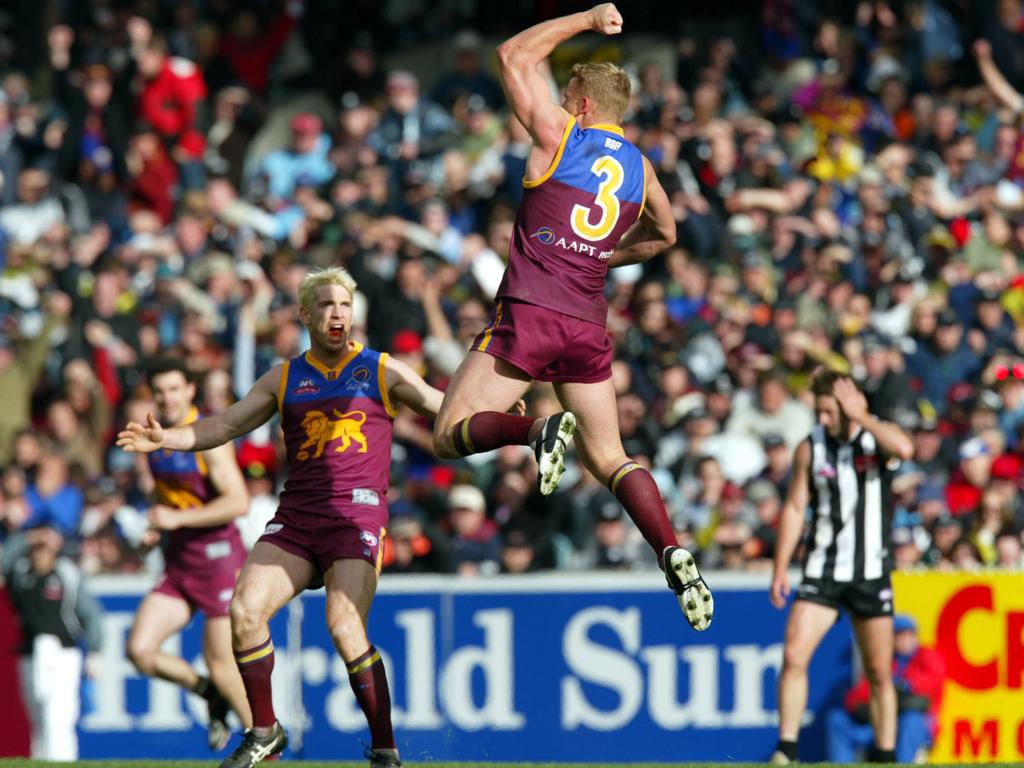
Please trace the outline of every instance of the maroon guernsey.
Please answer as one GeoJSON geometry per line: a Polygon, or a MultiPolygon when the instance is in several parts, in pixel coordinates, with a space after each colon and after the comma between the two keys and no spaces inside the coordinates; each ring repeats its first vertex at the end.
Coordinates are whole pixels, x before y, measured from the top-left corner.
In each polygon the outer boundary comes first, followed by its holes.
{"type": "Polygon", "coordinates": [[[551,167],[540,179],[523,181],[525,189],[510,247],[508,266],[496,297],[520,300],[605,326],[607,307],[604,291],[608,260],[619,240],[642,212],[646,194],[645,167],[641,152],[624,138],[621,127],[603,123],[583,129],[570,117],[551,167]]]}
{"type": "Polygon", "coordinates": [[[287,451],[288,478],[280,499],[281,509],[324,517],[347,516],[353,505],[379,508],[386,521],[386,502],[391,456],[393,408],[389,400],[385,378],[386,356],[352,341],[350,352],[333,368],[328,368],[308,352],[285,363],[283,368],[278,402],[287,451]]]}

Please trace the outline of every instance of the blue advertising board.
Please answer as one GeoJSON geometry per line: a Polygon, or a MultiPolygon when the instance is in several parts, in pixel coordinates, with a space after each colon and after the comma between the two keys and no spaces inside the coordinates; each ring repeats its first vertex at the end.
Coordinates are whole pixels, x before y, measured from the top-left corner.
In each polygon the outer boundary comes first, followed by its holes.
{"type": "MultiPolygon", "coordinates": [[[[435,577],[385,577],[370,618],[370,637],[384,655],[391,687],[395,730],[403,756],[410,760],[627,762],[650,761],[757,761],[766,759],[775,742],[777,672],[781,664],[785,614],[769,606],[766,578],[732,574],[708,575],[716,597],[715,623],[703,634],[690,630],[659,574],[551,574],[471,580],[435,577]]],[[[101,579],[96,589],[105,609],[104,673],[96,689],[95,703],[80,725],[82,758],[141,757],[206,758],[203,703],[170,685],[139,678],[123,654],[127,632],[144,584],[101,579]]],[[[358,760],[369,737],[363,716],[351,692],[344,664],[335,652],[325,625],[323,591],[305,593],[277,617],[271,627],[277,652],[274,675],[275,710],[290,732],[292,758],[358,760]]],[[[804,759],[823,759],[820,711],[840,704],[851,677],[851,636],[845,620],[828,635],[812,663],[809,713],[801,744],[804,759]]],[[[201,627],[194,623],[167,647],[200,664],[201,627]]]]}

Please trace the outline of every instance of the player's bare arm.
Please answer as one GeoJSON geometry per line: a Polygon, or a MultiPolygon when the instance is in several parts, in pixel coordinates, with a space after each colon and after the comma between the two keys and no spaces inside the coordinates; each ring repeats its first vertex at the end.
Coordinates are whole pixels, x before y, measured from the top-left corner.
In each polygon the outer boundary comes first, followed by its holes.
{"type": "Polygon", "coordinates": [[[776,608],[784,607],[790,590],[788,575],[788,570],[803,529],[806,508],[809,502],[809,475],[811,459],[810,445],[804,440],[795,451],[790,483],[780,519],[778,541],[773,567],[773,575],[769,599],[776,608]]]}
{"type": "Polygon", "coordinates": [[[436,416],[440,409],[443,399],[443,393],[430,385],[406,363],[389,356],[386,363],[385,377],[389,395],[394,401],[403,403],[419,414],[430,417],[436,416]]]}
{"type": "Polygon", "coordinates": [[[877,418],[869,412],[866,397],[850,378],[839,378],[834,384],[833,393],[841,408],[849,419],[858,423],[865,430],[874,436],[881,450],[888,455],[897,457],[904,461],[910,460],[915,452],[912,438],[897,425],[877,418]]]}
{"type": "Polygon", "coordinates": [[[622,30],[622,18],[613,4],[605,3],[590,10],[553,19],[528,28],[502,43],[497,50],[500,76],[505,94],[516,116],[533,138],[535,146],[530,159],[540,166],[540,173],[549,164],[557,150],[570,115],[565,109],[549,100],[549,87],[537,68],[547,58],[557,45],[583,32],[594,31],[608,35],[619,34],[622,30]]]}
{"type": "Polygon", "coordinates": [[[277,396],[281,381],[282,366],[278,364],[260,378],[244,398],[217,415],[202,419],[192,424],[169,428],[162,427],[153,414],[149,414],[145,426],[132,421],[118,434],[117,445],[129,452],[149,453],[160,449],[184,451],[205,451],[215,448],[252,431],[270,419],[277,410],[277,396]]]}
{"type": "Polygon", "coordinates": [[[676,240],[676,223],[668,197],[660,183],[649,160],[645,156],[644,163],[646,182],[646,201],[640,217],[634,225],[625,233],[614,250],[609,262],[610,268],[645,262],[675,244],[676,240]]]}
{"type": "Polygon", "coordinates": [[[173,530],[177,528],[201,528],[222,525],[246,514],[249,506],[249,496],[244,479],[236,461],[234,446],[229,443],[201,453],[207,465],[210,481],[218,492],[217,497],[203,506],[186,509],[173,509],[160,505],[152,507],[149,514],[149,521],[152,528],[160,530],[173,530]]]}

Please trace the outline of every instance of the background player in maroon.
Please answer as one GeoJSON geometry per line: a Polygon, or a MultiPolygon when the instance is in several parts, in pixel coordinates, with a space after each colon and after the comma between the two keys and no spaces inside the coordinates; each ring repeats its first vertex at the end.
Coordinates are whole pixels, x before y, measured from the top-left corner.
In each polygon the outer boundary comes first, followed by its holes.
{"type": "Polygon", "coordinates": [[[675,242],[676,225],[669,201],[649,162],[625,137],[620,125],[631,95],[628,75],[611,64],[575,65],[561,105],[549,101],[547,83],[537,69],[559,43],[587,30],[614,36],[622,31],[622,18],[614,4],[605,3],[590,10],[540,23],[509,39],[497,49],[503,87],[515,114],[533,137],[520,207],[494,320],[480,336],[451,381],[435,426],[435,449],[440,456],[453,458],[512,444],[533,445],[538,459],[542,494],[554,491],[563,472],[566,444],[579,426],[575,444],[581,459],[593,475],[609,485],[653,548],[691,626],[705,630],[713,614],[713,599],[689,552],[679,547],[656,484],[648,472],[627,457],[621,443],[611,371],[612,349],[605,325],[607,316],[604,287],[607,268],[646,261],[675,242]],[[540,420],[507,412],[534,380],[552,381],[565,412],[540,420]]]}
{"type": "MultiPolygon", "coordinates": [[[[149,547],[160,543],[166,568],[151,593],[141,603],[128,639],[127,655],[142,674],[166,679],[206,698],[210,716],[208,737],[210,749],[218,751],[226,745],[231,733],[226,721],[229,706],[237,712],[245,728],[251,725],[250,711],[232,651],[228,610],[234,585],[246,556],[234,519],[248,512],[249,495],[230,443],[200,453],[190,454],[167,450],[149,454],[146,466],[154,482],[154,503],[148,514],[150,526],[142,542],[149,547]],[[184,628],[197,610],[205,615],[203,653],[210,677],[201,676],[186,660],[161,650],[164,641],[184,628]]],[[[181,360],[169,358],[152,362],[147,376],[161,420],[174,425],[194,422],[199,414],[193,403],[196,391],[181,360]]]]}
{"type": "Polygon", "coordinates": [[[355,283],[344,269],[334,268],[308,275],[299,286],[300,317],[312,338],[309,352],[277,366],[261,377],[242,400],[215,417],[165,430],[151,414],[146,425],[129,423],[117,441],[126,450],[150,452],[165,448],[188,451],[206,450],[250,432],[280,412],[287,447],[289,474],[278,512],[247,558],[230,607],[235,658],[241,672],[253,714],[253,726],[240,747],[222,764],[223,768],[247,768],[284,750],[288,740],[273,711],[270,679],[275,655],[268,622],[291,598],[322,578],[327,590],[327,624],[333,640],[348,669],[351,687],[367,718],[372,735],[371,766],[390,768],[401,765],[391,726],[389,690],[381,657],[366,635],[366,620],[379,577],[380,543],[387,517],[386,497],[391,449],[393,403],[402,402],[423,415],[437,415],[443,395],[427,384],[408,365],[349,340],[355,283]]]}

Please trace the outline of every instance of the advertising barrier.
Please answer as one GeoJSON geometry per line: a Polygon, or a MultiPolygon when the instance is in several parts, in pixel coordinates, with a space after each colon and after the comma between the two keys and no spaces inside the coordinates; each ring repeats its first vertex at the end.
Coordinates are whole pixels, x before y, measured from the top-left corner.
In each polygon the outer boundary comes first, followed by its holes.
{"type": "MultiPolygon", "coordinates": [[[[775,743],[777,672],[781,663],[784,613],[773,609],[767,601],[767,577],[729,574],[708,575],[716,598],[716,618],[708,632],[691,631],[659,574],[564,574],[470,580],[442,577],[386,577],[371,614],[371,635],[385,659],[392,691],[396,732],[403,755],[411,760],[570,761],[582,762],[765,760],[775,743]]],[[[93,585],[105,608],[104,674],[96,686],[94,706],[81,722],[82,758],[207,758],[202,702],[167,684],[140,678],[124,656],[125,639],[146,583],[100,578],[93,585]]],[[[325,629],[323,592],[307,592],[278,616],[272,629],[276,648],[274,705],[290,732],[292,756],[313,759],[360,759],[369,733],[350,689],[345,669],[325,629]]],[[[806,759],[823,759],[823,743],[816,712],[839,704],[851,678],[851,636],[845,619],[826,639],[813,663],[810,709],[800,751],[806,759]]],[[[168,647],[199,663],[201,629],[193,624],[168,647]]]]}
{"type": "Polygon", "coordinates": [[[922,643],[936,647],[944,656],[947,666],[947,679],[937,741],[932,753],[932,761],[945,763],[1018,762],[1024,759],[1024,698],[1021,691],[1024,673],[1024,573],[953,573],[921,572],[895,574],[894,589],[897,610],[916,617],[922,643]]]}

